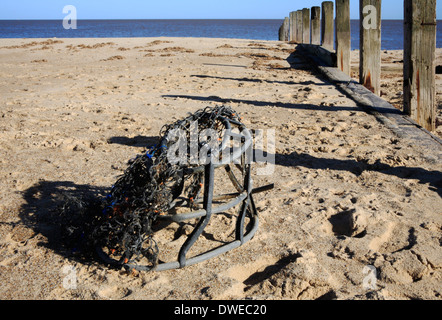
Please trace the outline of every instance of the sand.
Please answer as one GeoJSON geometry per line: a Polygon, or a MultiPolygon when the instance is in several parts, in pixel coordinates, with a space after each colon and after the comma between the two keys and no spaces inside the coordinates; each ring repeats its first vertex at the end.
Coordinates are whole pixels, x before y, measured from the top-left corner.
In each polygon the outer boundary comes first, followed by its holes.
{"type": "MultiPolygon", "coordinates": [[[[440,148],[427,151],[405,138],[399,138],[372,115],[365,112],[307,65],[289,44],[268,41],[186,38],[140,38],[132,39],[0,39],[0,299],[259,299],[442,299],[442,199],[440,148]],[[57,218],[64,201],[61,195],[104,194],[127,166],[128,161],[154,143],[161,127],[203,107],[227,104],[238,111],[250,129],[274,129],[276,137],[274,173],[262,176],[254,174],[254,186],[275,183],[275,189],[254,196],[260,217],[260,227],[255,237],[243,246],[213,259],[184,269],[159,272],[129,272],[111,269],[95,260],[81,260],[65,248],[57,232],[57,218]]],[[[233,230],[226,217],[213,220],[200,241],[203,250],[216,235],[225,235],[233,230]]],[[[171,252],[177,252],[186,235],[176,232],[178,226],[169,225],[157,240],[171,252]]],[[[396,95],[401,91],[395,70],[383,77],[383,91],[392,103],[401,104],[396,95]]],[[[391,65],[399,68],[398,53],[387,53],[391,65]]]]}

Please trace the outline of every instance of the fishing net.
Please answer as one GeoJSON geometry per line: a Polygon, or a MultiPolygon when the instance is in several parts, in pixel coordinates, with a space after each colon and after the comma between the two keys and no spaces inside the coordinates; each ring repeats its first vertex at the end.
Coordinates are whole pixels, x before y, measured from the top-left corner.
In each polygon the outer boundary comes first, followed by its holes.
{"type": "Polygon", "coordinates": [[[273,185],[252,189],[251,166],[252,136],[234,110],[225,106],[202,109],[175,123],[164,126],[160,132],[159,143],[129,162],[129,166],[113,185],[111,190],[100,205],[93,205],[101,211],[95,214],[89,237],[99,256],[110,265],[140,270],[163,270],[182,267],[203,261],[240,246],[252,238],[258,227],[258,217],[252,194],[270,189],[273,185]],[[239,206],[236,225],[235,239],[221,246],[188,258],[187,253],[200,236],[214,214],[225,212],[235,206],[239,206]],[[160,221],[181,222],[190,220],[197,221],[196,225],[191,233],[180,249],[176,261],[159,263],[160,248],[155,240],[155,227],[160,221]],[[214,195],[215,173],[220,170],[224,171],[236,192],[214,195]]]}

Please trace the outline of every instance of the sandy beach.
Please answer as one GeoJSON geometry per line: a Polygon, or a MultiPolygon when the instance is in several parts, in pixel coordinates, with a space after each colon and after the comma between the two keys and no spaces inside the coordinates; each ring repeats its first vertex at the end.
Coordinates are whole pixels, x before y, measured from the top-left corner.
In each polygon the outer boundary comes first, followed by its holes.
{"type": "MultiPolygon", "coordinates": [[[[0,299],[184,299],[282,299],[295,300],[328,299],[442,299],[442,176],[441,149],[425,150],[404,137],[398,137],[373,115],[367,113],[307,64],[290,44],[272,41],[190,38],[114,38],[110,39],[0,39],[0,299]],[[255,237],[245,245],[208,261],[182,269],[158,272],[129,272],[111,269],[99,262],[78,259],[71,248],[65,248],[57,230],[57,218],[64,203],[63,195],[104,195],[126,168],[128,161],[156,142],[161,127],[205,106],[227,105],[236,109],[249,129],[276,130],[275,169],[271,175],[253,175],[254,186],[275,183],[275,189],[254,196],[260,219],[260,227],[255,237]]],[[[401,52],[383,52],[383,98],[401,108],[401,52]]],[[[170,225],[155,239],[165,251],[177,252],[185,239],[186,227],[180,235],[177,225],[170,225]]],[[[215,236],[232,233],[232,226],[220,218],[207,227],[200,245],[204,249],[215,236]]],[[[356,74],[358,55],[354,50],[352,63],[356,74]]],[[[442,88],[441,77],[437,75],[438,89],[442,88]]],[[[437,61],[441,62],[442,52],[439,48],[437,61]]],[[[442,137],[442,127],[435,133],[442,137]]],[[[438,104],[442,101],[439,91],[438,104]]]]}

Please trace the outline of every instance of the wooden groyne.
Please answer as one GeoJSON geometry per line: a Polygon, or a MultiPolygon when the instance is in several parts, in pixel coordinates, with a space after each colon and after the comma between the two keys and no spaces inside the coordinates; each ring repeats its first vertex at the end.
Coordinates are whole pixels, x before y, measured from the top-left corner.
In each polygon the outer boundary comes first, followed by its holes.
{"type": "MultiPolygon", "coordinates": [[[[404,112],[426,130],[434,131],[436,127],[436,91],[435,76],[436,28],[436,0],[404,0],[404,67],[403,71],[404,81],[404,112]]],[[[307,46],[309,52],[320,56],[328,65],[336,67],[349,76],[351,72],[350,57],[351,47],[350,12],[350,0],[323,1],[321,7],[317,6],[291,12],[280,28],[279,40],[307,46]]],[[[381,20],[382,0],[360,0],[359,20],[360,26],[360,53],[359,82],[376,95],[380,95],[381,75],[381,20]]]]}

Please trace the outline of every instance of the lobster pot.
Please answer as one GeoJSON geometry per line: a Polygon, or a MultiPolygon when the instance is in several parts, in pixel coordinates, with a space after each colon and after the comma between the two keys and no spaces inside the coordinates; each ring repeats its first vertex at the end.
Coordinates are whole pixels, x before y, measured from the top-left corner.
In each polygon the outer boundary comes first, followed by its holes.
{"type": "MultiPolygon", "coordinates": [[[[97,247],[97,252],[106,262],[129,269],[145,271],[154,270],[158,271],[186,267],[209,259],[241,246],[253,238],[258,229],[259,222],[258,215],[253,198],[253,194],[271,189],[273,185],[253,189],[252,176],[252,165],[253,139],[251,133],[232,109],[224,107],[204,109],[163,129],[160,144],[147,153],[144,167],[138,170],[137,177],[146,172],[144,179],[150,181],[142,194],[146,196],[149,191],[159,193],[159,197],[149,197],[149,204],[142,211],[137,207],[123,207],[132,212],[137,210],[149,227],[144,234],[138,233],[138,239],[129,248],[137,247],[142,254],[135,254],[129,249],[120,250],[117,254],[105,243],[97,247]],[[164,171],[169,173],[159,182],[155,179],[164,171]]],[[[133,194],[126,191],[120,193],[128,196],[133,194]]],[[[117,201],[111,195],[113,206],[117,201]]],[[[144,229],[141,222],[138,229],[144,229]]],[[[134,161],[142,161],[143,156],[134,161]]],[[[120,240],[119,247],[124,246],[120,240]]],[[[125,175],[131,174],[129,169],[125,175]]]]}

